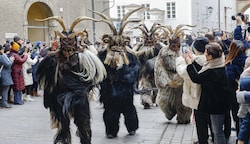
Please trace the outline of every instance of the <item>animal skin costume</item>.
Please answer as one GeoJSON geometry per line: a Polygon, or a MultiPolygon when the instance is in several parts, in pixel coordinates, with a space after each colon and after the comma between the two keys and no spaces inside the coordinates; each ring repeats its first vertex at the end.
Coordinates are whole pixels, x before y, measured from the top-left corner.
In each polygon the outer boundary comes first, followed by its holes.
{"type": "Polygon", "coordinates": [[[178,25],[175,31],[170,26],[166,29],[164,29],[167,37],[168,37],[169,41],[169,45],[167,47],[163,47],[159,53],[156,60],[155,65],[155,69],[154,73],[155,77],[155,82],[158,89],[157,98],[156,97],[156,102],[164,113],[167,119],[170,120],[176,115],[177,115],[177,123],[181,124],[185,124],[190,123],[190,119],[192,110],[189,108],[185,107],[182,103],[183,83],[183,79],[177,74],[176,70],[176,66],[175,62],[178,55],[180,49],[180,45],[181,37],[183,36],[183,32],[182,28],[185,26],[190,26],[188,25],[178,25]]]}
{"type": "Polygon", "coordinates": [[[133,48],[136,52],[141,64],[140,73],[139,77],[138,92],[141,96],[141,102],[145,109],[151,108],[155,102],[156,97],[157,93],[157,89],[155,85],[154,78],[154,68],[156,57],[162,47],[159,40],[159,35],[157,31],[158,30],[163,26],[157,23],[154,23],[150,29],[149,31],[144,23],[137,26],[133,28],[135,29],[139,29],[141,30],[143,35],[142,38],[144,42],[143,43],[139,43],[133,48]]]}
{"type": "Polygon", "coordinates": [[[61,25],[64,31],[60,32],[55,30],[55,34],[60,36],[60,47],[58,51],[51,53],[44,58],[39,65],[37,72],[38,79],[40,85],[44,91],[44,104],[45,108],[49,108],[50,112],[51,120],[52,124],[52,128],[57,128],[57,133],[55,136],[54,144],[71,144],[70,123],[70,119],[74,117],[74,122],[77,127],[77,133],[80,138],[81,144],[91,144],[90,110],[88,98],[88,94],[93,85],[98,83],[103,80],[106,74],[106,70],[102,63],[96,55],[86,49],[79,51],[79,48],[77,46],[77,36],[83,36],[82,31],[74,32],[73,29],[77,23],[83,20],[93,20],[92,18],[84,17],[80,17],[75,20],[67,32],[63,22],[59,17],[55,16],[44,19],[37,19],[37,21],[46,21],[52,19],[57,20],[61,25]]]}
{"type": "Polygon", "coordinates": [[[107,42],[99,53],[98,55],[101,60],[104,64],[107,72],[107,77],[101,84],[100,96],[100,100],[104,105],[104,109],[103,117],[105,125],[106,131],[106,135],[108,138],[112,138],[116,137],[119,130],[119,123],[120,115],[123,114],[125,121],[125,125],[129,134],[133,136],[138,128],[138,118],[135,106],[133,104],[134,89],[133,88],[134,84],[138,79],[140,64],[138,58],[128,46],[126,40],[126,36],[123,35],[123,30],[127,23],[135,21],[127,20],[130,15],[141,8],[139,8],[127,13],[123,18],[118,32],[115,27],[110,18],[100,13],[96,12],[95,13],[101,16],[104,20],[100,20],[108,24],[112,31],[114,35],[109,35],[107,42]]]}

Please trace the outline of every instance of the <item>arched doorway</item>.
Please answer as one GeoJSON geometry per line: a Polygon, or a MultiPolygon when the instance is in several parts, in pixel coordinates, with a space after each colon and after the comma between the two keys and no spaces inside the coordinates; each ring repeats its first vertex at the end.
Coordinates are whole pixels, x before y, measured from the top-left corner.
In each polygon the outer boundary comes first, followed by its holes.
{"type": "Polygon", "coordinates": [[[30,7],[27,14],[27,18],[28,26],[27,25],[28,39],[33,43],[35,43],[37,41],[48,42],[51,40],[51,36],[49,36],[49,22],[39,22],[35,21],[35,18],[41,19],[53,16],[52,12],[50,8],[47,4],[40,2],[34,2],[30,7]]]}

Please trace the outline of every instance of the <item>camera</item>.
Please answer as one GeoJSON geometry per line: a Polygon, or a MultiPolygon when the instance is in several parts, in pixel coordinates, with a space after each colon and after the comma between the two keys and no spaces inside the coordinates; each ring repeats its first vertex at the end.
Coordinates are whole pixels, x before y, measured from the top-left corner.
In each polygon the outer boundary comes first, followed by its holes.
{"type": "Polygon", "coordinates": [[[219,30],[218,31],[214,31],[213,34],[215,36],[222,36],[223,34],[223,32],[219,30]]]}
{"type": "Polygon", "coordinates": [[[245,15],[242,13],[237,13],[237,15],[235,16],[230,17],[233,19],[231,20],[236,20],[236,16],[240,16],[242,21],[246,20],[245,19],[245,15]]]}

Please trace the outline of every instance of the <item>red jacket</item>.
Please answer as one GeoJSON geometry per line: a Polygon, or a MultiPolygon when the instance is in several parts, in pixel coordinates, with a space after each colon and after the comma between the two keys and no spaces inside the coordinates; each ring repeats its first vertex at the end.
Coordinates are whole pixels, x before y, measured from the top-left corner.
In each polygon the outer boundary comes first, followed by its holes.
{"type": "Polygon", "coordinates": [[[15,59],[12,65],[12,74],[11,72],[12,78],[14,83],[12,87],[15,90],[20,90],[18,91],[25,89],[24,79],[22,66],[25,61],[26,61],[28,57],[29,56],[25,55],[20,56],[17,52],[13,51],[12,50],[10,54],[12,57],[13,55],[15,59]]]}

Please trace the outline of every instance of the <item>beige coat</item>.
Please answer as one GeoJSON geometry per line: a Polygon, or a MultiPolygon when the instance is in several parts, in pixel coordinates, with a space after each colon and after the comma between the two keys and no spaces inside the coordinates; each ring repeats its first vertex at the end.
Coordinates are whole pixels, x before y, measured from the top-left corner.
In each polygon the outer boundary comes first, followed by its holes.
{"type": "MultiPolygon", "coordinates": [[[[200,96],[199,90],[200,88],[197,84],[192,82],[186,70],[187,65],[184,58],[181,56],[176,59],[176,70],[179,75],[184,79],[183,87],[182,102],[184,106],[194,109],[197,109],[199,104],[200,96]]],[[[194,57],[194,59],[198,64],[203,65],[206,61],[205,55],[198,55],[194,57]]]]}

